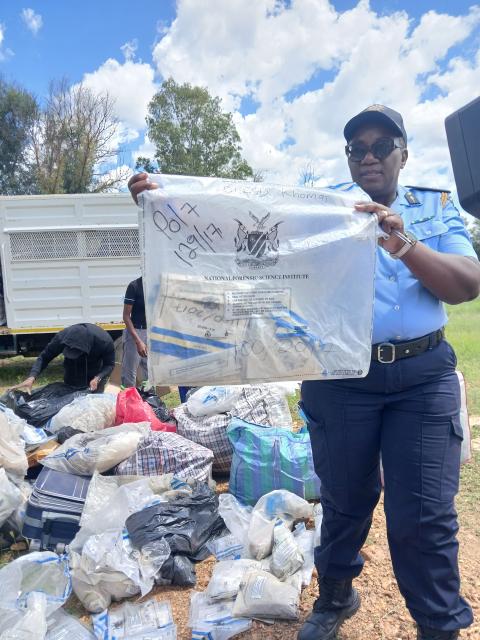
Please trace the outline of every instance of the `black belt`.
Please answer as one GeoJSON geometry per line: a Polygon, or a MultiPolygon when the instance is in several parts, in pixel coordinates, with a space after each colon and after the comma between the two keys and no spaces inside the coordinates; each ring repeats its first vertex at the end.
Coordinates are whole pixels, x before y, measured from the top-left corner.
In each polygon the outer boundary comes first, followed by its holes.
{"type": "Polygon", "coordinates": [[[142,330],[146,330],[147,328],[147,326],[145,325],[134,325],[134,328],[137,329],[142,330]]]}
{"type": "Polygon", "coordinates": [[[438,345],[444,338],[444,327],[427,335],[417,339],[397,344],[389,342],[385,342],[372,345],[372,353],[371,360],[385,364],[389,364],[394,362],[399,359],[415,356],[420,354],[438,345]]]}

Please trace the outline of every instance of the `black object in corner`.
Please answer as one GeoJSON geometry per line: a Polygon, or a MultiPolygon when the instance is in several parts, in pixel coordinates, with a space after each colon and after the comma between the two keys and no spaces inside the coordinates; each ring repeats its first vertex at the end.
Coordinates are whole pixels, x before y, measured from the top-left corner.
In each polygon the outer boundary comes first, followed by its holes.
{"type": "Polygon", "coordinates": [[[445,125],[448,143],[458,195],[461,206],[470,214],[480,219],[480,96],[446,118],[445,125]]]}

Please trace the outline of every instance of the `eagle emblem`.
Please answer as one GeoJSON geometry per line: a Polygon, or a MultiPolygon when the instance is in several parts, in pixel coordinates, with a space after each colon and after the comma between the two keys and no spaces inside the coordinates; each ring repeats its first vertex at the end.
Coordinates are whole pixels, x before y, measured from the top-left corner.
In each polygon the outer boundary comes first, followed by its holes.
{"type": "Polygon", "coordinates": [[[276,264],[278,260],[278,251],[279,245],[278,232],[278,228],[282,221],[276,223],[268,229],[265,229],[266,223],[270,216],[270,212],[260,218],[251,212],[248,213],[255,225],[253,229],[249,228],[242,222],[235,218],[238,225],[237,234],[234,240],[235,246],[237,252],[236,263],[242,266],[249,266],[253,268],[262,268],[276,264]]]}

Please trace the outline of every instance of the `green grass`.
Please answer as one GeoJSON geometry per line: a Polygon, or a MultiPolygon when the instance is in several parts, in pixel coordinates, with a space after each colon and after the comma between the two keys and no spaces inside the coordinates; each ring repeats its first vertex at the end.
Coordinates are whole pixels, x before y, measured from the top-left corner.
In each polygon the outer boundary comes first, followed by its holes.
{"type": "MultiPolygon", "coordinates": [[[[474,450],[471,461],[461,466],[460,491],[456,499],[456,504],[459,516],[460,524],[467,527],[480,537],[480,520],[478,517],[478,506],[480,502],[480,451],[474,450]]],[[[480,424],[472,427],[472,439],[480,442],[480,424]]]]}
{"type": "Polygon", "coordinates": [[[299,429],[304,424],[298,413],[298,402],[300,399],[300,392],[298,389],[295,393],[287,396],[287,400],[294,424],[296,426],[298,425],[299,429]]]}
{"type": "MultiPolygon", "coordinates": [[[[19,383],[28,377],[31,368],[36,359],[33,357],[15,356],[15,357],[0,359],[0,387],[9,387],[19,383]]],[[[63,362],[55,359],[41,375],[38,380],[38,386],[42,386],[56,381],[63,380],[63,362]]]]}
{"type": "Polygon", "coordinates": [[[470,414],[476,416],[480,415],[480,298],[474,301],[460,305],[448,307],[449,321],[447,327],[447,338],[455,349],[458,361],[457,368],[464,374],[467,388],[467,397],[470,414]]]}
{"type": "Polygon", "coordinates": [[[180,399],[179,394],[177,390],[174,390],[169,393],[161,398],[166,405],[169,409],[177,407],[180,403],[180,399]]]}

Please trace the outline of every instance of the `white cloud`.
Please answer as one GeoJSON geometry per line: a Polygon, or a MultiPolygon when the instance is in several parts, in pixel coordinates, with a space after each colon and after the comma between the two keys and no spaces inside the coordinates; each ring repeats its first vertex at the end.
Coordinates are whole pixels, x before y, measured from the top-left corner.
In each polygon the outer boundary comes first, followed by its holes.
{"type": "Polygon", "coordinates": [[[123,64],[114,59],[110,58],[103,63],[96,71],[85,74],[83,80],[84,85],[97,93],[107,92],[115,101],[115,114],[126,126],[136,130],[144,128],[148,104],[157,89],[154,79],[154,69],[148,64],[134,61],[127,58],[123,64]]]}
{"type": "Polygon", "coordinates": [[[138,46],[138,39],[134,39],[130,41],[128,41],[120,47],[127,61],[134,60],[138,46]]]}
{"type": "Polygon", "coordinates": [[[138,157],[146,157],[154,160],[155,152],[155,146],[152,141],[151,142],[147,134],[145,134],[143,143],[132,153],[132,160],[134,165],[138,157]]]}
{"type": "Polygon", "coordinates": [[[99,178],[99,182],[105,185],[112,185],[104,191],[114,193],[128,191],[128,181],[134,172],[132,170],[127,164],[120,164],[106,171],[106,167],[97,167],[102,176],[99,178]]]}
{"type": "Polygon", "coordinates": [[[4,61],[10,57],[14,55],[12,50],[8,48],[5,48],[3,44],[5,35],[5,27],[1,22],[0,24],[0,62],[4,61]]]}
{"type": "Polygon", "coordinates": [[[453,184],[443,122],[445,116],[475,97],[475,89],[480,83],[480,54],[470,60],[468,49],[444,67],[450,51],[471,36],[479,34],[480,8],[474,5],[466,15],[456,16],[429,11],[416,22],[405,11],[378,14],[363,0],[349,11],[339,12],[326,0],[293,0],[289,3],[270,0],[178,0],[176,18],[152,51],[154,62],[162,77],[172,76],[177,81],[207,86],[212,94],[222,96],[224,108],[235,110],[235,121],[242,139],[245,157],[254,167],[266,171],[266,179],[296,182],[302,169],[311,164],[323,184],[348,179],[348,171],[343,153],[343,126],[348,119],[368,105],[377,102],[393,107],[403,114],[410,139],[410,158],[401,181],[434,186],[453,184]],[[242,98],[254,99],[259,105],[255,112],[243,117],[239,111],[242,98]]]}
{"type": "Polygon", "coordinates": [[[24,8],[20,14],[23,21],[27,27],[33,34],[33,35],[37,35],[38,31],[42,28],[43,24],[43,20],[41,15],[36,13],[32,8],[24,8]]]}

